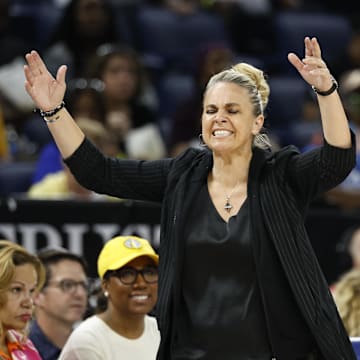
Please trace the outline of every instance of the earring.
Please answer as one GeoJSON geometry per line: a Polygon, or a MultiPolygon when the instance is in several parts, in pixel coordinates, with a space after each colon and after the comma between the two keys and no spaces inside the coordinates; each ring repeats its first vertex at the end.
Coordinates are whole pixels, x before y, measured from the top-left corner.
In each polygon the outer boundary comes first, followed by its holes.
{"type": "Polygon", "coordinates": [[[198,137],[199,137],[199,144],[201,147],[205,147],[207,146],[203,139],[203,136],[201,132],[198,137]]]}
{"type": "Polygon", "coordinates": [[[108,291],[105,291],[104,294],[105,297],[107,298],[109,295],[108,291]]]}

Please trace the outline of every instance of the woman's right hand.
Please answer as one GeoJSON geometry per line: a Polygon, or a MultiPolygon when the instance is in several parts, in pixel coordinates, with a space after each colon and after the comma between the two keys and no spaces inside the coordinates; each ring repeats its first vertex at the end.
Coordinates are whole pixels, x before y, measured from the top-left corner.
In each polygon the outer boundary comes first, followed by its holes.
{"type": "Polygon", "coordinates": [[[32,51],[24,56],[28,65],[24,65],[24,71],[26,80],[25,83],[25,88],[37,107],[43,111],[49,111],[55,109],[63,100],[66,88],[65,78],[67,69],[65,65],[60,66],[57,72],[56,79],[51,75],[43,61],[36,51],[32,51]]]}

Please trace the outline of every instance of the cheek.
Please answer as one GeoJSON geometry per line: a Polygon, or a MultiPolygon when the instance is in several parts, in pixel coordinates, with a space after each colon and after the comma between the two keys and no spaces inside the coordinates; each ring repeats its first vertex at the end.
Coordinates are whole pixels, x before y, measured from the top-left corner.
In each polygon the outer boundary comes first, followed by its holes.
{"type": "Polygon", "coordinates": [[[7,324],[10,322],[11,322],[12,317],[16,314],[16,310],[19,308],[19,304],[15,301],[10,302],[12,303],[8,303],[2,308],[0,318],[1,316],[1,322],[7,324]]]}
{"type": "Polygon", "coordinates": [[[204,114],[201,118],[201,129],[203,133],[210,131],[211,123],[212,125],[211,118],[209,115],[204,114]]]}

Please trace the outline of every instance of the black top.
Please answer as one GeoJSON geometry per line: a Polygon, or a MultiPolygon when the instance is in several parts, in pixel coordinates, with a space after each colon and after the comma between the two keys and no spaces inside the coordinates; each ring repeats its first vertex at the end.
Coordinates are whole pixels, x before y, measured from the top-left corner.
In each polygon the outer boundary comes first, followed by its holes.
{"type": "Polygon", "coordinates": [[[211,360],[225,359],[229,360],[236,359],[271,359],[262,304],[258,287],[252,250],[248,203],[246,200],[237,215],[230,218],[228,223],[224,222],[211,201],[206,184],[199,193],[187,221],[185,235],[186,239],[185,258],[182,288],[181,314],[178,329],[175,359],[202,359],[211,360]]]}
{"type": "MultiPolygon", "coordinates": [[[[354,134],[352,132],[352,147],[348,149],[337,148],[327,143],[325,138],[323,147],[304,153],[291,146],[272,153],[258,148],[254,149],[249,171],[248,198],[252,237],[259,282],[267,308],[266,314],[269,320],[274,356],[280,360],[287,360],[293,357],[294,347],[305,348],[299,342],[299,327],[304,329],[300,332],[300,337],[314,339],[324,358],[328,360],[357,360],[354,352],[308,237],[303,219],[310,202],[315,196],[337,185],[344,180],[356,163],[355,150],[356,146],[354,134]],[[289,309],[299,315],[298,320],[289,316],[283,306],[284,300],[289,309]],[[283,282],[278,280],[277,274],[281,274],[283,282]],[[297,333],[289,339],[289,334],[297,333]]],[[[180,316],[179,305],[183,273],[186,221],[213,164],[211,151],[190,148],[177,158],[154,161],[140,161],[105,158],[90,141],[85,140],[71,157],[64,160],[80,183],[94,191],[120,197],[162,203],[161,222],[159,277],[159,294],[157,304],[157,317],[161,338],[157,360],[173,360],[174,342],[180,316]]]]}

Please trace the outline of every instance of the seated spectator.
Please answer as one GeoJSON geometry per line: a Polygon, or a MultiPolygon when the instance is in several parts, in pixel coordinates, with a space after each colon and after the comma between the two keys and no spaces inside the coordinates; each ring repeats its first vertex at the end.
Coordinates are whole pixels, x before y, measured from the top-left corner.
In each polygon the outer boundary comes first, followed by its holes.
{"type": "Polygon", "coordinates": [[[360,68],[346,72],[339,80],[339,90],[343,100],[345,109],[348,115],[348,116],[352,130],[355,134],[357,147],[356,152],[357,159],[355,168],[350,173],[344,182],[326,194],[326,198],[328,202],[341,208],[349,210],[360,208],[360,68]]]}
{"type": "Polygon", "coordinates": [[[360,68],[360,23],[359,27],[354,29],[350,40],[346,48],[346,52],[343,57],[339,60],[337,64],[334,64],[334,74],[339,80],[341,76],[344,76],[347,72],[358,69],[360,68]]]}
{"type": "Polygon", "coordinates": [[[157,122],[157,118],[154,109],[155,104],[151,105],[143,98],[149,94],[151,86],[147,81],[145,74],[145,70],[142,65],[138,54],[131,48],[109,44],[100,47],[95,57],[90,61],[89,72],[90,77],[98,78],[102,80],[104,84],[103,96],[105,108],[105,122],[106,126],[116,137],[121,151],[129,158],[146,159],[150,160],[162,158],[165,154],[165,147],[157,122]]]}
{"type": "Polygon", "coordinates": [[[45,271],[39,259],[35,256],[29,253],[22,247],[13,242],[4,240],[0,240],[0,341],[0,358],[6,360],[16,359],[29,360],[41,360],[40,356],[31,340],[26,337],[26,330],[33,315],[34,297],[37,291],[42,287],[45,277],[45,271]]]}
{"type": "Polygon", "coordinates": [[[115,25],[115,17],[114,12],[107,0],[71,0],[64,9],[62,18],[61,18],[48,47],[44,54],[49,70],[55,74],[58,67],[63,64],[67,64],[69,69],[67,75],[69,80],[76,77],[82,77],[87,66],[88,59],[95,53],[97,48],[102,44],[108,42],[117,42],[121,40],[115,25]]]}
{"type": "Polygon", "coordinates": [[[360,270],[360,225],[359,225],[348,228],[343,234],[341,240],[337,246],[337,250],[340,255],[340,267],[343,272],[348,271],[352,269],[356,269],[360,270]]]}
{"type": "MultiPolygon", "coordinates": [[[[86,199],[90,200],[103,197],[81,186],[74,177],[66,165],[62,162],[60,153],[58,151],[55,144],[51,149],[53,149],[52,158],[61,163],[61,169],[58,171],[47,175],[41,180],[30,187],[27,194],[29,198],[38,199],[54,199],[74,198],[86,200],[86,199]]],[[[92,142],[108,155],[114,156],[118,153],[118,149],[112,136],[105,128],[102,124],[94,120],[83,118],[79,118],[77,122],[81,129],[85,132],[92,142]]]]}
{"type": "Polygon", "coordinates": [[[18,57],[23,57],[24,53],[30,50],[33,45],[29,46],[30,44],[23,38],[17,33],[15,25],[12,20],[11,13],[11,5],[12,5],[10,0],[0,0],[0,47],[2,50],[0,54],[0,66],[7,64],[11,62],[18,57]]]}
{"type": "MultiPolygon", "coordinates": [[[[103,124],[104,120],[105,112],[101,93],[103,89],[102,81],[95,79],[90,79],[80,78],[69,81],[68,88],[69,92],[66,97],[65,101],[72,115],[76,118],[87,118],[98,121],[103,124]]],[[[63,169],[63,165],[61,160],[60,153],[53,139],[50,134],[45,122],[37,115],[28,120],[28,132],[36,132],[38,137],[45,139],[38,142],[41,144],[46,143],[40,151],[32,181],[33,183],[37,183],[45,176],[50,173],[54,173],[63,169]]]]}
{"type": "Polygon", "coordinates": [[[158,257],[147,240],[133,236],[119,236],[112,239],[105,244],[99,255],[97,263],[99,276],[102,280],[102,287],[104,294],[108,301],[108,305],[105,311],[88,318],[74,330],[64,347],[58,360],[112,360],[120,358],[124,360],[152,360],[156,359],[160,338],[156,319],[148,315],[154,307],[157,301],[158,263],[158,257]]]}
{"type": "Polygon", "coordinates": [[[306,94],[305,100],[303,104],[302,111],[302,115],[300,119],[293,124],[290,128],[290,138],[292,139],[292,143],[296,146],[303,152],[304,152],[322,144],[323,140],[322,126],[321,122],[320,113],[317,103],[316,97],[310,89],[306,94]]]}
{"type": "Polygon", "coordinates": [[[235,52],[242,54],[250,54],[257,57],[260,56],[265,58],[273,53],[275,46],[275,38],[272,21],[273,13],[273,0],[247,0],[229,0],[227,1],[214,1],[209,3],[212,4],[212,10],[221,15],[224,20],[227,30],[228,35],[235,52]]]}
{"type": "Polygon", "coordinates": [[[344,274],[337,283],[333,292],[334,299],[347,332],[350,337],[360,337],[360,269],[352,269],[344,274]]]}
{"type": "Polygon", "coordinates": [[[42,290],[37,296],[35,300],[36,307],[35,312],[35,319],[31,325],[29,337],[33,342],[41,355],[42,360],[57,360],[62,348],[72,331],[75,324],[83,319],[87,306],[88,285],[87,278],[87,266],[83,258],[62,248],[45,248],[38,253],[40,259],[44,265],[46,270],[46,279],[45,284],[42,290]]]}

